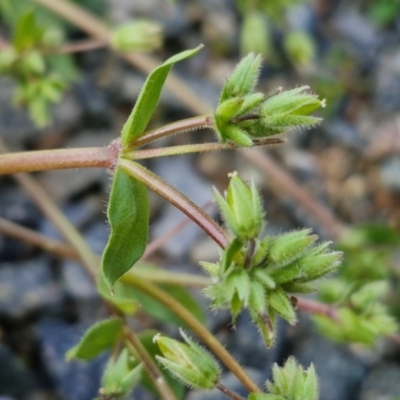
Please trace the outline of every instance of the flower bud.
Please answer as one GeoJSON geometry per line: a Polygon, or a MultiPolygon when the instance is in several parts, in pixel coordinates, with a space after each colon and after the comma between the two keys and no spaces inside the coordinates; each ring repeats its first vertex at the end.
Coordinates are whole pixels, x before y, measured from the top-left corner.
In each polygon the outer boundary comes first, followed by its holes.
{"type": "Polygon", "coordinates": [[[137,385],[141,378],[142,370],[142,363],[132,369],[130,365],[130,356],[128,351],[125,347],[116,360],[110,359],[106,367],[102,380],[102,386],[100,390],[100,395],[104,397],[121,397],[126,395],[137,385]]]}
{"type": "Polygon", "coordinates": [[[157,343],[160,350],[163,356],[156,356],[158,362],[169,371],[184,383],[198,389],[213,389],[219,381],[221,372],[216,362],[209,353],[191,339],[181,330],[179,331],[186,342],[186,344],[159,334],[154,337],[153,341],[157,343]]]}
{"type": "Polygon", "coordinates": [[[221,103],[227,99],[234,97],[240,97],[251,94],[258,80],[259,72],[261,65],[261,55],[255,55],[254,53],[250,53],[240,61],[229,78],[226,81],[221,94],[220,103],[221,103]]]}
{"type": "Polygon", "coordinates": [[[273,369],[273,382],[267,380],[267,388],[270,393],[278,396],[282,396],[285,400],[296,399],[318,400],[319,387],[317,378],[313,364],[311,364],[308,370],[303,370],[302,366],[298,365],[294,357],[289,357],[284,366],[280,368],[277,364],[274,364],[273,369]]]}
{"type": "Polygon", "coordinates": [[[325,107],[325,100],[319,100],[317,95],[304,92],[310,87],[306,86],[302,86],[294,89],[278,93],[270,97],[262,104],[260,113],[261,117],[261,124],[250,132],[253,136],[258,137],[272,135],[284,132],[295,127],[308,127],[319,123],[321,119],[309,115],[321,107],[325,107]]]}
{"type": "Polygon", "coordinates": [[[239,237],[245,239],[252,239],[258,236],[262,228],[263,220],[263,212],[260,197],[253,182],[250,187],[243,182],[238,176],[236,172],[229,175],[231,177],[224,199],[218,191],[214,189],[215,196],[227,224],[234,234],[239,237]]]}
{"type": "Polygon", "coordinates": [[[117,50],[122,52],[137,51],[150,51],[159,48],[162,44],[162,27],[157,23],[144,19],[142,20],[135,20],[134,22],[126,23],[113,31],[111,41],[113,47],[117,50]]]}

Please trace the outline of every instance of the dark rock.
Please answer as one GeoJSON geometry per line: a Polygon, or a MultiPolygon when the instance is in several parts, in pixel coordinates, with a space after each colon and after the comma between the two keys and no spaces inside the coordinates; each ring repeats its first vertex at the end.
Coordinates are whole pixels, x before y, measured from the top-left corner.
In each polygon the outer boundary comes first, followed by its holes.
{"type": "Polygon", "coordinates": [[[265,342],[247,312],[244,312],[239,315],[234,332],[225,331],[226,336],[224,339],[219,333],[217,336],[231,354],[239,363],[247,368],[253,368],[259,371],[263,382],[270,376],[272,366],[275,362],[279,363],[284,354],[284,348],[287,347],[287,337],[285,333],[284,325],[280,319],[276,328],[276,344],[270,349],[266,348],[265,342]]]}
{"type": "Polygon", "coordinates": [[[14,319],[20,319],[32,313],[42,312],[45,310],[51,310],[55,311],[60,309],[63,297],[59,284],[55,280],[50,270],[48,257],[39,257],[28,261],[10,264],[11,263],[4,263],[0,264],[0,314],[14,319]]]}
{"type": "Polygon", "coordinates": [[[379,175],[383,184],[388,190],[396,192],[400,192],[400,177],[399,173],[400,167],[400,157],[398,156],[387,157],[380,165],[379,168],[379,175]]]}
{"type": "MultiPolygon", "coordinates": [[[[78,229],[82,228],[91,221],[98,211],[96,208],[92,207],[92,204],[84,201],[70,203],[62,207],[62,211],[68,220],[78,229]]],[[[62,239],[61,235],[56,227],[48,220],[44,220],[39,229],[41,233],[51,238],[58,239],[62,239]]]]}
{"type": "Polygon", "coordinates": [[[375,106],[387,113],[398,111],[400,107],[400,51],[396,50],[395,51],[391,51],[379,58],[379,65],[378,63],[376,74],[374,74],[375,80],[375,106]]]}
{"type": "Polygon", "coordinates": [[[359,394],[358,400],[387,400],[392,399],[394,400],[399,398],[400,390],[400,367],[398,364],[385,362],[380,362],[370,370],[363,383],[360,395],[359,394]]]}
{"type": "Polygon", "coordinates": [[[369,66],[375,62],[377,58],[377,53],[382,40],[373,24],[364,16],[351,9],[339,9],[333,21],[333,26],[336,32],[343,41],[343,44],[349,53],[363,64],[369,66]]]}
{"type": "Polygon", "coordinates": [[[324,124],[324,129],[326,133],[335,143],[339,143],[351,149],[360,151],[366,147],[367,143],[359,134],[356,128],[347,122],[340,119],[336,119],[324,124]]]}
{"type": "Polygon", "coordinates": [[[101,377],[103,372],[106,360],[105,355],[100,356],[88,362],[80,361],[65,362],[65,353],[75,345],[88,327],[78,324],[71,325],[59,320],[52,320],[48,319],[39,323],[37,330],[37,336],[42,348],[43,360],[44,364],[56,383],[57,391],[63,400],[91,400],[96,397],[100,386],[101,377]]]}
{"type": "Polygon", "coordinates": [[[0,345],[0,400],[11,400],[14,396],[19,399],[24,398],[30,393],[31,393],[34,387],[34,381],[31,374],[23,362],[14,355],[8,348],[1,344],[0,345]]]}
{"type": "MultiPolygon", "coordinates": [[[[28,200],[21,190],[15,187],[10,187],[4,186],[0,193],[0,216],[7,220],[26,227],[35,229],[39,224],[42,217],[40,213],[30,200],[28,200]]],[[[16,239],[9,237],[0,235],[0,260],[5,261],[11,261],[25,258],[33,254],[33,248],[28,244],[16,239]]]]}

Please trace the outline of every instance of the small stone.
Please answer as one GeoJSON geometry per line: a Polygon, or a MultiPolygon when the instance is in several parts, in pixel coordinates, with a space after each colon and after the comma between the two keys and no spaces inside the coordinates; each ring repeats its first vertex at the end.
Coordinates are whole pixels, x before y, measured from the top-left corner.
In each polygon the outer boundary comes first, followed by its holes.
{"type": "Polygon", "coordinates": [[[362,385],[361,392],[358,398],[360,400],[386,400],[398,398],[400,391],[400,368],[398,364],[390,362],[381,361],[370,370],[362,385]]]}
{"type": "Polygon", "coordinates": [[[5,315],[10,318],[16,319],[20,319],[30,314],[41,312],[45,310],[59,310],[62,305],[63,297],[61,289],[59,285],[54,279],[48,265],[49,261],[48,256],[44,256],[24,262],[4,263],[0,264],[0,314],[5,315]]]}
{"type": "Polygon", "coordinates": [[[379,174],[382,182],[386,187],[389,190],[396,192],[400,192],[400,177],[399,173],[400,167],[400,156],[393,156],[388,158],[380,165],[379,170],[379,174]]]}

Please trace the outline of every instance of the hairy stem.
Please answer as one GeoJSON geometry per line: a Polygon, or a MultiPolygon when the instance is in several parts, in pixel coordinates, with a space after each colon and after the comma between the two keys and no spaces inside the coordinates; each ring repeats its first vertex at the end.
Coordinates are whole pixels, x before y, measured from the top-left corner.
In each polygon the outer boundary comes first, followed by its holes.
{"type": "Polygon", "coordinates": [[[150,378],[157,388],[163,400],[176,400],[176,397],[166,382],[158,367],[145,348],[136,335],[129,327],[125,326],[124,329],[124,334],[127,341],[134,349],[143,363],[146,370],[150,378]]]}
{"type": "Polygon", "coordinates": [[[261,392],[261,390],[252,380],[237,362],[230,354],[205,327],[180,303],[167,293],[161,289],[142,278],[134,274],[124,275],[124,280],[133,286],[139,289],[164,305],[177,316],[183,320],[214,353],[230,370],[250,392],[261,392]]]}
{"type": "Polygon", "coordinates": [[[246,400],[246,399],[229,389],[221,383],[216,384],[216,388],[230,398],[234,400],[246,400]]]}
{"type": "Polygon", "coordinates": [[[134,151],[127,153],[124,157],[134,160],[144,159],[151,158],[185,154],[193,153],[198,152],[213,151],[224,150],[231,150],[237,148],[234,144],[226,143],[227,144],[213,143],[205,143],[203,144],[194,144],[174,146],[168,147],[134,151]]]}
{"type": "Polygon", "coordinates": [[[149,131],[144,135],[135,140],[132,147],[138,147],[164,137],[174,134],[193,130],[203,128],[211,128],[213,125],[210,115],[201,115],[203,116],[198,116],[181,120],[167,124],[153,130],[149,131]]]}
{"type": "Polygon", "coordinates": [[[101,167],[110,168],[115,162],[117,154],[112,147],[98,147],[94,148],[61,149],[53,150],[49,150],[11,153],[0,155],[0,175],[7,174],[12,174],[22,172],[29,172],[60,169],[91,167],[101,167]]]}
{"type": "MultiPolygon", "coordinates": [[[[56,227],[65,238],[77,252],[91,278],[95,281],[98,269],[98,262],[97,258],[93,253],[77,230],[65,216],[44,189],[28,174],[24,173],[14,175],[14,177],[27,193],[37,206],[56,227]]],[[[4,143],[0,139],[0,152],[7,152],[8,150],[4,143]]]]}
{"type": "Polygon", "coordinates": [[[228,240],[224,231],[214,220],[193,202],[180,192],[165,182],[150,171],[138,164],[129,160],[123,159],[119,159],[119,166],[125,172],[142,182],[148,187],[164,198],[170,203],[179,209],[195,222],[200,227],[223,249],[227,246],[228,240]]]}

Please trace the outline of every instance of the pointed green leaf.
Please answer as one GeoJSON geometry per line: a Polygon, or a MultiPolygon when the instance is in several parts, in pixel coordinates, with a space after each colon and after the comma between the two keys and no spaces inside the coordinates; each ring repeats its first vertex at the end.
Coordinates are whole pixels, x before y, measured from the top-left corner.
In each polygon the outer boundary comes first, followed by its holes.
{"type": "Polygon", "coordinates": [[[88,329],[78,344],[69,350],[65,356],[68,361],[75,358],[81,358],[79,359],[89,360],[95,357],[105,350],[106,350],[113,346],[119,335],[122,325],[122,320],[115,318],[113,319],[104,320],[97,323],[88,329]]]}
{"type": "Polygon", "coordinates": [[[203,46],[201,45],[194,49],[185,51],[184,51],[170,58],[150,73],[145,82],[133,109],[122,130],[121,138],[123,147],[126,148],[130,146],[138,138],[143,134],[158,103],[162,88],[171,69],[174,63],[178,62],[193,56],[199,52],[203,46]]]}
{"type": "Polygon", "coordinates": [[[12,43],[15,48],[19,51],[21,51],[29,49],[40,43],[43,35],[44,30],[37,25],[36,19],[34,10],[31,10],[22,15],[17,24],[12,43]]]}
{"type": "Polygon", "coordinates": [[[97,289],[101,296],[114,306],[120,311],[125,314],[132,315],[140,308],[138,301],[127,293],[125,293],[125,285],[119,282],[115,284],[113,289],[113,293],[110,293],[109,285],[105,280],[104,276],[100,273],[97,284],[97,289]]]}
{"type": "Polygon", "coordinates": [[[114,177],[107,214],[109,223],[111,228],[111,233],[102,257],[102,272],[108,284],[112,287],[118,278],[128,271],[143,254],[147,245],[149,221],[149,203],[147,189],[144,184],[129,176],[117,167],[114,177]]]}

